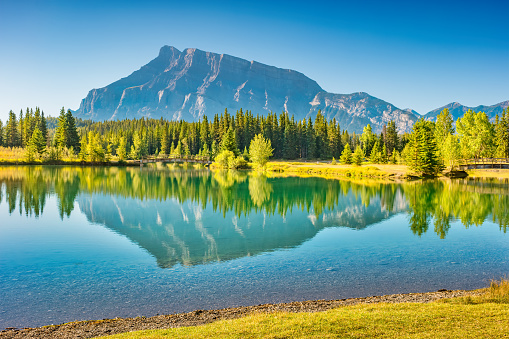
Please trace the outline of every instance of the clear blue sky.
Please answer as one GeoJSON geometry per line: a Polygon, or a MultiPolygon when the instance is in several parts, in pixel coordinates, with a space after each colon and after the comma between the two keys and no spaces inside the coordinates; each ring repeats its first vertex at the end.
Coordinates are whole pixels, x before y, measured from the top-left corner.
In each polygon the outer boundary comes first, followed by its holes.
{"type": "Polygon", "coordinates": [[[0,118],[4,123],[10,108],[18,114],[21,108],[40,106],[47,115],[57,116],[60,107],[76,109],[91,88],[99,88],[128,75],[157,56],[160,46],[171,45],[181,50],[190,47],[218,53],[224,53],[284,68],[294,69],[317,81],[326,91],[337,93],[348,93],[363,91],[389,102],[400,108],[411,108],[423,114],[454,101],[470,106],[491,105],[509,99],[509,1],[340,1],[219,1],[104,1],[0,0],[0,118]]]}

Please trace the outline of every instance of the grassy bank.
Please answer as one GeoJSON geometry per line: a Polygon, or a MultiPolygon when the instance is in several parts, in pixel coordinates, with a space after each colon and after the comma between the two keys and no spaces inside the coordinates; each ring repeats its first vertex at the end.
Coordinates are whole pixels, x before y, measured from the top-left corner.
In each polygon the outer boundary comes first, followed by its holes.
{"type": "Polygon", "coordinates": [[[468,176],[474,178],[492,178],[509,179],[509,169],[477,169],[475,170],[467,170],[468,176]]]}
{"type": "Polygon", "coordinates": [[[481,296],[452,298],[429,303],[369,304],[342,307],[323,312],[309,313],[264,313],[252,314],[239,319],[220,321],[201,326],[161,330],[140,331],[105,337],[110,339],[131,338],[286,338],[360,338],[369,337],[392,338],[497,338],[507,336],[509,332],[509,280],[492,283],[481,296]]]}
{"type": "Polygon", "coordinates": [[[396,179],[409,179],[409,169],[404,165],[380,164],[367,164],[359,166],[336,164],[317,162],[301,162],[279,161],[272,161],[267,164],[267,172],[292,174],[302,176],[313,176],[336,177],[340,176],[347,177],[391,178],[396,179]]]}

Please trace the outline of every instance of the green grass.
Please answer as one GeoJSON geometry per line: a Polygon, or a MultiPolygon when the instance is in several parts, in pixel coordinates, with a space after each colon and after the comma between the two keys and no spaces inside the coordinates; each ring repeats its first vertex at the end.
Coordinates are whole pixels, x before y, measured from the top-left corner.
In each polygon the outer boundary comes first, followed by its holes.
{"type": "Polygon", "coordinates": [[[257,313],[233,320],[224,320],[201,326],[180,328],[165,330],[152,330],[127,333],[105,337],[110,339],[131,338],[494,338],[509,337],[509,280],[491,283],[482,296],[465,297],[442,300],[426,304],[420,303],[381,304],[346,306],[323,312],[311,313],[257,313]]]}
{"type": "Polygon", "coordinates": [[[367,164],[359,166],[351,165],[333,165],[329,163],[306,163],[298,162],[272,161],[267,164],[266,168],[268,172],[279,173],[283,173],[300,176],[313,176],[336,177],[358,177],[381,178],[389,178],[394,177],[403,178],[407,178],[407,167],[403,165],[378,165],[367,164]]]}

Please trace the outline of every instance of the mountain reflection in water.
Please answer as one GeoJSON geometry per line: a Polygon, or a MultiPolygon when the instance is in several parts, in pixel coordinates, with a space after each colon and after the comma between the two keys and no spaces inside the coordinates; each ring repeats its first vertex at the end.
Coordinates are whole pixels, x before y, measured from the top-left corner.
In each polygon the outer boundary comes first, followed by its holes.
{"type": "Polygon", "coordinates": [[[445,238],[453,220],[460,220],[465,227],[479,226],[488,218],[499,224],[501,231],[506,232],[509,221],[509,185],[507,181],[462,179],[403,183],[373,181],[329,180],[321,178],[271,178],[255,172],[211,172],[207,170],[187,170],[157,166],[142,169],[109,167],[61,167],[42,166],[38,167],[0,167],[0,203],[5,199],[10,213],[18,212],[37,217],[43,213],[47,196],[56,195],[61,219],[70,216],[77,202],[80,210],[92,222],[101,224],[128,238],[151,253],[160,267],[171,267],[177,264],[194,265],[243,257],[284,248],[292,248],[315,236],[322,229],[328,227],[345,227],[361,229],[384,220],[397,213],[407,213],[409,226],[415,235],[421,236],[431,227],[440,238],[445,238]]]}

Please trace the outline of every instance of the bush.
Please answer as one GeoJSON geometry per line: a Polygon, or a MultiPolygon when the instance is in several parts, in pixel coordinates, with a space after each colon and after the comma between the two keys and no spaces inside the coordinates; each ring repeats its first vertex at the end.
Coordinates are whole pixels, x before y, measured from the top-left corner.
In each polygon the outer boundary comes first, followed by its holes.
{"type": "Polygon", "coordinates": [[[233,159],[235,159],[234,153],[233,152],[228,150],[224,150],[217,155],[215,159],[215,162],[218,168],[229,168],[230,163],[234,164],[233,163],[233,159]]]}
{"type": "Polygon", "coordinates": [[[248,168],[248,164],[246,160],[245,160],[243,156],[239,156],[235,158],[233,158],[233,157],[229,159],[228,166],[229,169],[246,169],[248,168]]]}

